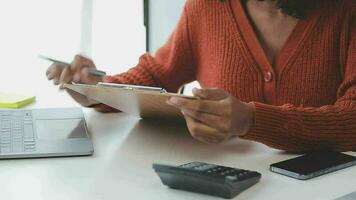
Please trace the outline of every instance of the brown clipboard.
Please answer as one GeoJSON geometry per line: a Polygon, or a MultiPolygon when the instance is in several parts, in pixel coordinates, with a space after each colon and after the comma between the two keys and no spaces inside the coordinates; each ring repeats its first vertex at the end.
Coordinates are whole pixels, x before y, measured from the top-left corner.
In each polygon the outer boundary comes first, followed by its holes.
{"type": "Polygon", "coordinates": [[[181,95],[174,93],[161,92],[145,90],[140,90],[130,89],[111,87],[107,87],[100,85],[74,84],[65,84],[65,88],[72,90],[88,97],[89,98],[117,109],[128,114],[136,116],[143,118],[183,118],[183,116],[179,109],[167,104],[166,101],[171,97],[175,96],[192,99],[197,99],[196,97],[190,96],[181,95]]]}

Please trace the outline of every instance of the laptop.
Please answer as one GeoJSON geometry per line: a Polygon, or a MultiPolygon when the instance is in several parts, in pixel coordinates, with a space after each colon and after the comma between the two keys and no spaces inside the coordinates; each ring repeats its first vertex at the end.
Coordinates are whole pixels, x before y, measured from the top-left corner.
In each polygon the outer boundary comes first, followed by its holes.
{"type": "Polygon", "coordinates": [[[356,190],[355,192],[348,194],[342,197],[335,199],[338,200],[355,200],[356,198],[356,190]]]}
{"type": "Polygon", "coordinates": [[[57,108],[55,109],[43,109],[21,110],[0,110],[0,159],[24,158],[47,157],[72,156],[77,156],[92,155],[94,151],[93,146],[88,134],[87,127],[81,108],[57,108]]]}

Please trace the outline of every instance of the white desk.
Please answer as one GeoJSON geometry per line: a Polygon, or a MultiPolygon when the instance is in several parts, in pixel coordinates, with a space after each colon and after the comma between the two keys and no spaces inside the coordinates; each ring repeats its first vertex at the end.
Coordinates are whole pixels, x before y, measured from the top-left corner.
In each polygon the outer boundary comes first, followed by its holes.
{"type": "MultiPolygon", "coordinates": [[[[84,111],[94,145],[95,153],[92,157],[81,157],[19,160],[0,160],[0,200],[68,200],[88,200],[147,199],[178,200],[221,199],[215,197],[169,189],[161,183],[151,166],[153,162],[159,162],[177,165],[192,161],[200,161],[259,171],[262,175],[261,182],[239,195],[236,199],[271,199],[275,200],[296,199],[333,199],[356,190],[356,167],[350,168],[307,181],[296,180],[269,172],[268,166],[272,163],[293,157],[262,145],[248,141],[235,140],[221,145],[208,145],[199,143],[192,139],[184,128],[176,125],[160,123],[143,122],[123,114],[102,114],[86,109],[84,111]]],[[[62,93],[56,97],[38,98],[38,102],[33,107],[52,107],[68,101],[62,93]],[[66,100],[48,101],[49,98],[58,99],[60,96],[66,100]]],[[[67,105],[75,105],[71,103],[67,105]]]]}

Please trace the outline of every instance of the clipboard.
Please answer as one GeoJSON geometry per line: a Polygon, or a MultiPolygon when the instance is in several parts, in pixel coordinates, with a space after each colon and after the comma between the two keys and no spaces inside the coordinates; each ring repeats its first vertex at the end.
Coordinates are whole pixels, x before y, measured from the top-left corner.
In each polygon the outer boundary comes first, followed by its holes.
{"type": "Polygon", "coordinates": [[[128,114],[144,118],[166,118],[171,119],[184,117],[179,109],[169,105],[165,102],[171,97],[181,97],[191,99],[198,99],[197,97],[181,95],[174,93],[169,93],[161,88],[141,86],[121,84],[105,83],[98,83],[97,85],[79,84],[74,83],[70,84],[64,84],[65,88],[72,90],[88,97],[89,98],[117,109],[128,114]]]}

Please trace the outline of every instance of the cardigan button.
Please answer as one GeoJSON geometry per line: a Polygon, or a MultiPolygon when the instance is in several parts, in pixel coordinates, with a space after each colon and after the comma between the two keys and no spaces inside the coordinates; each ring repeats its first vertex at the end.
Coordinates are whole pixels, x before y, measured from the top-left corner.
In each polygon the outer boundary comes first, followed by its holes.
{"type": "Polygon", "coordinates": [[[271,82],[273,80],[273,76],[272,72],[267,72],[264,77],[265,82],[271,82]]]}

